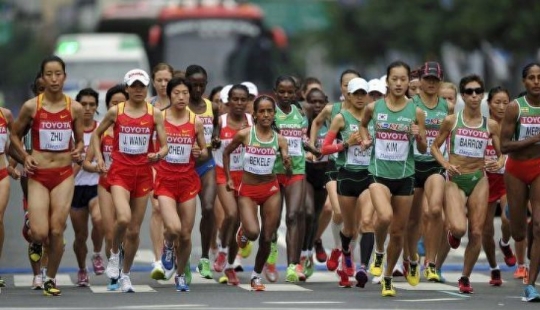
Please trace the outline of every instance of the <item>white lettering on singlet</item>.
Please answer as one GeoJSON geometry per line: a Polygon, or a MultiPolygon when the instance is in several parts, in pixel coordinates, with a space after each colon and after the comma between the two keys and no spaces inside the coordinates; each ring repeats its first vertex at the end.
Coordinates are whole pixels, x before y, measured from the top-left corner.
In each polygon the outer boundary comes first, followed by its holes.
{"type": "MultiPolygon", "coordinates": [[[[520,117],[520,128],[518,140],[521,141],[536,135],[540,134],[540,116],[524,116],[520,117]]],[[[535,144],[540,144],[540,142],[538,143],[535,144]]]]}
{"type": "Polygon", "coordinates": [[[283,128],[281,129],[280,130],[280,134],[287,140],[288,146],[289,155],[294,156],[302,156],[302,150],[303,146],[302,139],[303,133],[301,128],[283,128]]]}
{"type": "Polygon", "coordinates": [[[103,145],[102,152],[103,157],[105,165],[106,168],[109,169],[112,163],[112,152],[113,146],[111,145],[103,145]]]}
{"type": "MultiPolygon", "coordinates": [[[[497,161],[498,159],[498,157],[495,149],[492,143],[492,141],[491,137],[488,141],[487,148],[486,146],[485,153],[485,161],[497,161]]],[[[504,165],[502,168],[495,172],[496,173],[500,174],[504,174],[505,170],[504,165]]]]}
{"type": "MultiPolygon", "coordinates": [[[[435,129],[426,129],[426,135],[427,149],[426,153],[423,154],[418,151],[417,144],[416,140],[414,140],[414,154],[417,155],[421,155],[432,156],[431,151],[430,149],[435,140],[436,136],[437,136],[439,131],[435,129]]],[[[443,143],[440,147],[441,154],[445,154],[446,150],[446,143],[443,143]]]]}

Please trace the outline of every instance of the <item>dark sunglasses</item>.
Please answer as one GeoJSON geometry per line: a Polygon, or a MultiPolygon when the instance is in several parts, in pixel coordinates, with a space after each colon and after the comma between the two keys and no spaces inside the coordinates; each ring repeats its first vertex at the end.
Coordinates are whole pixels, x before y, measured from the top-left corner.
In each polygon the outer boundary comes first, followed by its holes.
{"type": "Polygon", "coordinates": [[[476,88],[468,88],[464,89],[463,93],[469,95],[473,95],[473,93],[476,93],[478,95],[483,95],[484,93],[484,89],[480,87],[476,88]]]}

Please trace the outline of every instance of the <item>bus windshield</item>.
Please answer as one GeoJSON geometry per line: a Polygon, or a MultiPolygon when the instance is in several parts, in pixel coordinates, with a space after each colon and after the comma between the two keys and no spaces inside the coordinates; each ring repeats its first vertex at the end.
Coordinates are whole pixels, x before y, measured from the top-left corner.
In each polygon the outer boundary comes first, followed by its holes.
{"type": "Polygon", "coordinates": [[[204,67],[209,75],[209,87],[248,80],[265,89],[270,89],[273,77],[272,56],[273,42],[267,37],[262,28],[254,21],[235,19],[196,19],[175,21],[165,24],[163,35],[163,60],[167,62],[176,68],[185,68],[191,64],[198,64],[204,67]]]}
{"type": "Polygon", "coordinates": [[[126,72],[134,68],[138,68],[142,65],[136,61],[125,61],[115,60],[107,61],[66,61],[66,72],[69,80],[81,82],[82,81],[90,82],[96,80],[109,80],[121,82],[125,73],[126,72]]]}

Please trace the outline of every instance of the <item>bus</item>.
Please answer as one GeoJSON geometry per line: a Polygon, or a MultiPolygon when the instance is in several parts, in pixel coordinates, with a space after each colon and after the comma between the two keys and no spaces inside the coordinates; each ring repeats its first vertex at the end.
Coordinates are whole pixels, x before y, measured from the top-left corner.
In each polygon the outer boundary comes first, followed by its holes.
{"type": "Polygon", "coordinates": [[[281,29],[267,27],[264,22],[264,15],[260,8],[252,4],[242,3],[231,5],[218,4],[208,5],[165,5],[158,7],[149,4],[145,6],[138,2],[129,7],[124,3],[122,7],[112,6],[104,9],[98,28],[98,32],[134,32],[143,38],[152,66],[159,62],[167,62],[176,69],[183,70],[190,64],[199,64],[207,70],[209,77],[209,87],[245,81],[252,81],[262,90],[270,91],[277,74],[287,67],[287,37],[281,29]]]}
{"type": "Polygon", "coordinates": [[[135,68],[139,68],[146,71],[150,70],[147,54],[139,37],[135,34],[115,33],[100,34],[92,33],[77,33],[75,34],[65,34],[58,37],[55,49],[55,54],[63,59],[66,65],[67,79],[64,85],[64,92],[74,98],[81,89],[88,87],[95,89],[99,94],[99,103],[96,117],[99,121],[106,112],[105,96],[106,92],[110,87],[123,82],[123,78],[126,72],[135,68]]]}

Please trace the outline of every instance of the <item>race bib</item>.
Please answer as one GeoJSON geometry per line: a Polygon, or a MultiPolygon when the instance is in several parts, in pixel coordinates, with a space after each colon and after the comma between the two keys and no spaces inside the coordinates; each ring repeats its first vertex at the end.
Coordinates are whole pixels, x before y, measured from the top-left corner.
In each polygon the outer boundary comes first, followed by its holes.
{"type": "Polygon", "coordinates": [[[47,151],[63,151],[68,150],[72,135],[72,129],[53,129],[55,130],[47,129],[40,129],[39,132],[40,149],[47,151]]]}
{"type": "MultiPolygon", "coordinates": [[[[426,153],[423,154],[418,151],[417,143],[415,139],[414,142],[414,155],[419,155],[430,156],[432,155],[431,151],[431,147],[435,140],[436,136],[437,136],[439,131],[434,129],[426,129],[426,136],[427,148],[426,153]]],[[[440,148],[439,148],[442,154],[444,155],[446,151],[446,143],[443,143],[440,148]]]]}
{"type": "Polygon", "coordinates": [[[368,166],[370,162],[371,148],[364,150],[358,145],[353,145],[355,146],[350,146],[347,151],[347,165],[364,166],[368,166]]]}
{"type": "Polygon", "coordinates": [[[124,133],[120,132],[119,135],[119,152],[131,155],[144,154],[148,152],[149,142],[152,134],[144,134],[124,133]]]}
{"type": "Polygon", "coordinates": [[[5,148],[8,137],[7,136],[6,128],[4,126],[2,129],[1,127],[0,140],[0,153],[4,153],[5,152],[5,148]]]}
{"type": "Polygon", "coordinates": [[[245,171],[259,175],[268,175],[273,173],[273,168],[275,163],[276,157],[276,151],[272,148],[262,148],[250,146],[245,147],[244,163],[243,167],[245,171]]]}
{"type": "Polygon", "coordinates": [[[188,163],[191,155],[192,144],[186,144],[168,143],[169,150],[167,155],[165,158],[166,162],[173,164],[184,164],[188,163]]]}
{"type": "Polygon", "coordinates": [[[475,130],[467,128],[458,128],[455,135],[454,153],[461,156],[477,158],[484,158],[486,146],[489,138],[489,133],[483,131],[475,130]]]}
{"type": "Polygon", "coordinates": [[[375,158],[380,160],[391,161],[404,161],[407,159],[409,150],[409,140],[408,135],[404,133],[394,132],[376,132],[375,154],[375,158]]]}

